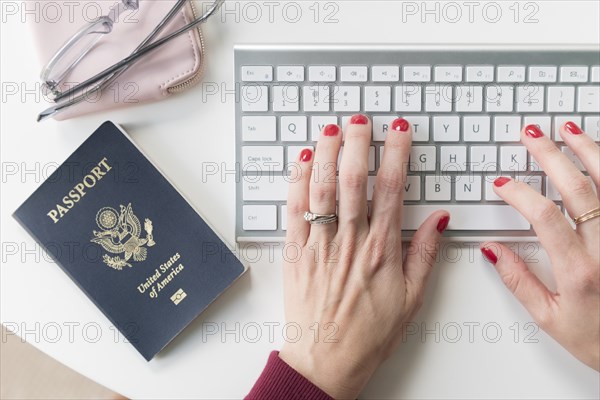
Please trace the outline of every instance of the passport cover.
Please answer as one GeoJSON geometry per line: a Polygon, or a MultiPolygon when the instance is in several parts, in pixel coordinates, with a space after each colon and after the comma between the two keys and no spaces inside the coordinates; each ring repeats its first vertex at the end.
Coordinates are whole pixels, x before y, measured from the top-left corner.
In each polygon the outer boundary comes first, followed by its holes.
{"type": "Polygon", "coordinates": [[[173,186],[141,152],[119,127],[111,122],[105,122],[15,211],[14,216],[45,249],[71,278],[145,358],[148,362],[242,274],[247,270],[229,248],[173,186]]]}

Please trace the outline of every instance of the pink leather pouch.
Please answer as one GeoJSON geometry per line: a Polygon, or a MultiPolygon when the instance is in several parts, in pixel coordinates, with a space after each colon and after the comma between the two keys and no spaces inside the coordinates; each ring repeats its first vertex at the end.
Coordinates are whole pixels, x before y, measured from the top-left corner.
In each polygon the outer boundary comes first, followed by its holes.
{"type": "MultiPolygon", "coordinates": [[[[55,119],[63,120],[89,113],[159,100],[193,86],[201,80],[203,71],[203,43],[202,34],[199,27],[177,37],[142,58],[100,93],[90,94],[89,98],[55,115],[55,119]]],[[[174,5],[177,0],[139,0],[139,10],[123,12],[114,26],[112,32],[104,36],[76,67],[69,76],[67,86],[73,86],[98,73],[129,55],[157,25],[174,5]]],[[[90,0],[57,2],[53,0],[41,1],[42,7],[52,5],[53,10],[47,10],[37,22],[32,18],[31,26],[40,60],[40,70],[61,46],[83,26],[102,15],[106,15],[117,0],[90,0]]],[[[190,22],[197,16],[193,3],[188,2],[169,23],[159,37],[161,37],[190,22]]]]}

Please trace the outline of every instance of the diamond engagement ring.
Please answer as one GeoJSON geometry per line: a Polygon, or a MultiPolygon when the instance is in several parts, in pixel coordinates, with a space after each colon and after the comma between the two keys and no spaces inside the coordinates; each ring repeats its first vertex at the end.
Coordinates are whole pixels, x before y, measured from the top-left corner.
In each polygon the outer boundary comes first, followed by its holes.
{"type": "Polygon", "coordinates": [[[336,222],[338,218],[337,214],[318,214],[307,211],[304,215],[304,219],[311,224],[315,224],[319,225],[324,224],[328,224],[336,222]]]}

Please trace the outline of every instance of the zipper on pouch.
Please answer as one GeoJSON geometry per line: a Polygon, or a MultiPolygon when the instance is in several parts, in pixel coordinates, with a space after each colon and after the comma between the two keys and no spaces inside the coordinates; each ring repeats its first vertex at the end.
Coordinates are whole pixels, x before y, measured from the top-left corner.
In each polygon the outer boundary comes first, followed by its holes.
{"type": "MultiPolygon", "coordinates": [[[[180,93],[188,88],[197,84],[202,78],[204,74],[205,66],[204,58],[205,56],[205,46],[203,34],[200,25],[195,29],[197,29],[199,41],[200,65],[197,72],[187,80],[181,83],[174,86],[168,88],[167,91],[170,94],[180,93]]],[[[189,5],[190,3],[193,18],[196,19],[197,15],[196,7],[193,0],[189,0],[189,5]]]]}

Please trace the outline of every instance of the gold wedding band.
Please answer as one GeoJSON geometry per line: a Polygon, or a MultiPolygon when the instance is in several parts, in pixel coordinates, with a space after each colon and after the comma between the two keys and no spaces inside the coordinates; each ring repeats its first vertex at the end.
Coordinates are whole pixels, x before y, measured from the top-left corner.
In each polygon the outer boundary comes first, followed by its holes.
{"type": "Polygon", "coordinates": [[[573,218],[573,222],[577,225],[589,220],[600,216],[600,207],[598,207],[594,209],[584,213],[579,216],[580,217],[573,218]]]}

